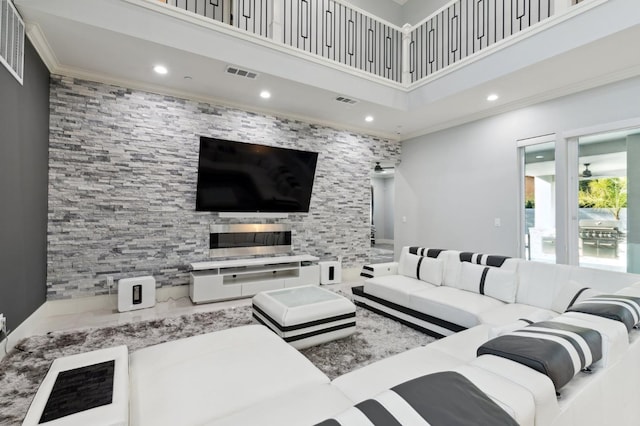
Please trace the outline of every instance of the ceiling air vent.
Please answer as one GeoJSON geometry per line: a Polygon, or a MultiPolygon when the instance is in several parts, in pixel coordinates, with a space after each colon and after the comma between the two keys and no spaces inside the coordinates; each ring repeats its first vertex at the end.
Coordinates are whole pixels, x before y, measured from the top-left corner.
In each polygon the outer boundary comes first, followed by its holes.
{"type": "Polygon", "coordinates": [[[21,84],[23,83],[24,49],[24,22],[10,0],[0,0],[0,61],[21,84]]]}
{"type": "Polygon", "coordinates": [[[258,75],[256,72],[245,70],[236,67],[230,66],[226,67],[226,72],[230,74],[236,75],[241,77],[245,77],[251,79],[256,79],[258,75]]]}
{"type": "Polygon", "coordinates": [[[336,101],[347,104],[356,104],[357,102],[356,100],[348,98],[341,96],[339,96],[335,98],[336,101]]]}

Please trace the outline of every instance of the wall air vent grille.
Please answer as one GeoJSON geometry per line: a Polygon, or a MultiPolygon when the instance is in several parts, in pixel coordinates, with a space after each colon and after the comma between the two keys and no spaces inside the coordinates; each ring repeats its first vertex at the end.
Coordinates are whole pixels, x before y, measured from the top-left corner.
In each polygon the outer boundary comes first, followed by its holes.
{"type": "Polygon", "coordinates": [[[24,22],[10,0],[0,0],[0,61],[21,84],[23,84],[24,49],[25,33],[25,29],[24,22]]]}
{"type": "Polygon", "coordinates": [[[356,104],[357,102],[356,100],[348,98],[341,96],[339,96],[335,98],[336,101],[347,104],[356,104]]]}
{"type": "Polygon", "coordinates": [[[245,70],[233,66],[229,66],[226,68],[226,72],[230,74],[251,79],[255,79],[259,76],[256,72],[245,70]]]}

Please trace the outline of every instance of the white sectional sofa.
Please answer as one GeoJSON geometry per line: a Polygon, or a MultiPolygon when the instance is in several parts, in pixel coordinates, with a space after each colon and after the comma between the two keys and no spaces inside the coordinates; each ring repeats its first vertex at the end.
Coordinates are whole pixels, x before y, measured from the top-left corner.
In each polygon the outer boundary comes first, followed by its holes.
{"type": "MultiPolygon", "coordinates": [[[[129,425],[263,425],[294,426],[319,424],[323,426],[373,424],[386,426],[390,415],[400,424],[459,425],[477,425],[584,426],[610,424],[621,426],[640,425],[640,331],[633,327],[640,322],[640,276],[451,251],[404,248],[399,263],[366,266],[365,272],[369,275],[362,288],[353,288],[356,302],[434,334],[447,335],[435,342],[385,359],[331,380],[307,359],[265,327],[257,325],[226,330],[141,349],[129,355],[129,376],[122,379],[129,384],[129,425]],[[615,299],[585,299],[603,293],[617,294],[615,299]],[[611,304],[613,314],[598,310],[611,304]]],[[[71,416],[58,425],[75,424],[71,416]]],[[[105,419],[103,424],[127,424],[105,419]]]]}

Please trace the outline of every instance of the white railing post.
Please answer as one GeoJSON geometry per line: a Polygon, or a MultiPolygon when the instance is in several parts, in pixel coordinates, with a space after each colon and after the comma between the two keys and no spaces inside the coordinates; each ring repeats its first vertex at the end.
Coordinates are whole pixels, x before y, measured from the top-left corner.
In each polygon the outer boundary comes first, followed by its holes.
{"type": "Polygon", "coordinates": [[[272,3],[272,14],[271,12],[272,19],[270,23],[270,34],[273,41],[280,43],[284,43],[283,34],[283,21],[282,23],[284,12],[284,2],[278,0],[274,0],[270,3],[272,3]]]}
{"type": "Polygon", "coordinates": [[[553,15],[556,15],[564,12],[570,8],[574,2],[571,0],[553,0],[553,15]]]}
{"type": "Polygon", "coordinates": [[[240,26],[240,22],[239,9],[240,11],[239,2],[243,0],[231,0],[232,6],[231,8],[232,12],[232,23],[231,21],[232,26],[239,28],[240,26]]]}
{"type": "Polygon", "coordinates": [[[402,28],[402,80],[402,84],[407,85],[411,84],[410,59],[410,53],[411,33],[413,28],[410,24],[406,23],[402,28]]]}

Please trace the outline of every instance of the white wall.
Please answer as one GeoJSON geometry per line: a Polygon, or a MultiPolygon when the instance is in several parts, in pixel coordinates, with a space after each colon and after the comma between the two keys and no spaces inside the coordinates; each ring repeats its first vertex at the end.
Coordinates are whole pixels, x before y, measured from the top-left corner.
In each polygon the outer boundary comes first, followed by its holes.
{"type": "Polygon", "coordinates": [[[561,134],[568,131],[640,117],[640,77],[631,79],[499,115],[403,142],[401,163],[396,169],[395,250],[407,245],[418,245],[518,256],[519,179],[516,140],[551,133],[561,134]],[[494,218],[501,218],[501,227],[494,227],[494,218]]]}

